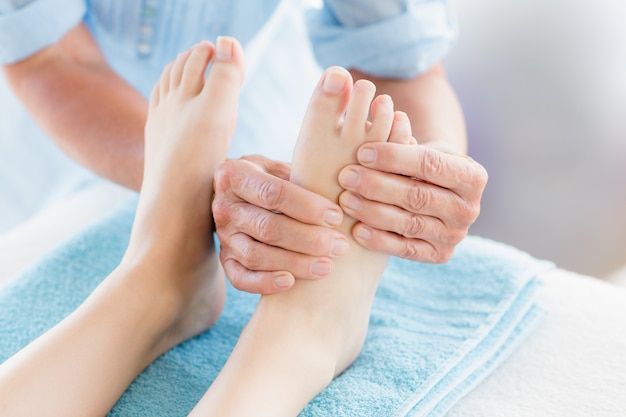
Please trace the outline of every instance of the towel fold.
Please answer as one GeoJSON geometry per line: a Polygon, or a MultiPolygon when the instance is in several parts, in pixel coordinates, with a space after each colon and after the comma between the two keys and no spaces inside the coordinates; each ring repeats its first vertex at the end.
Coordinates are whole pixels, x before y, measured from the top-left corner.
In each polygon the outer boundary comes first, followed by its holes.
{"type": "MultiPolygon", "coordinates": [[[[482,238],[468,237],[459,246],[452,260],[442,265],[430,265],[392,258],[386,270],[374,302],[368,335],[363,350],[351,367],[339,376],[302,411],[301,416],[440,416],[446,413],[456,401],[478,384],[520,344],[538,322],[544,311],[534,303],[533,293],[537,285],[537,274],[551,266],[511,247],[482,238]]],[[[119,262],[127,245],[136,203],[132,200],[104,220],[76,236],[47,255],[0,293],[0,362],[6,359],[75,309],[119,262]]],[[[204,393],[223,366],[243,327],[253,312],[258,296],[240,292],[229,286],[225,310],[213,328],[163,354],[135,380],[112,410],[109,416],[186,416],[204,393]]]]}

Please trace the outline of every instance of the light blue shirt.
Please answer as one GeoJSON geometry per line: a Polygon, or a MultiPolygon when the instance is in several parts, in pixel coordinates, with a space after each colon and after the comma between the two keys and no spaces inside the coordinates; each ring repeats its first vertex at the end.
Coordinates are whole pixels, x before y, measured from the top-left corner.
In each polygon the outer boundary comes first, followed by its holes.
{"type": "MultiPolygon", "coordinates": [[[[318,8],[309,7],[309,0],[0,0],[0,63],[16,62],[54,43],[82,20],[86,23],[113,69],[147,97],[165,65],[179,53],[202,39],[214,40],[218,35],[233,35],[244,44],[246,59],[246,81],[242,90],[237,130],[229,154],[231,158],[257,153],[278,160],[289,161],[308,100],[323,67],[338,65],[381,76],[412,77],[428,69],[448,51],[454,41],[456,31],[452,12],[447,0],[327,0],[318,8]]],[[[21,215],[32,212],[33,208],[95,178],[92,174],[72,162],[52,144],[30,119],[28,113],[10,93],[0,75],[0,233],[3,229],[2,218],[15,220],[15,210],[21,215]]]]}
{"type": "MultiPolygon", "coordinates": [[[[127,47],[132,47],[138,58],[149,57],[160,68],[178,52],[203,38],[213,39],[217,34],[232,34],[244,44],[258,32],[279,4],[281,0],[216,0],[212,1],[122,0],[0,0],[0,64],[18,61],[55,42],[84,17],[98,38],[107,36],[127,47]]],[[[456,36],[456,26],[449,0],[324,0],[322,8],[308,12],[308,22],[313,49],[322,66],[339,65],[382,76],[411,77],[427,70],[448,51],[456,36]]]]}

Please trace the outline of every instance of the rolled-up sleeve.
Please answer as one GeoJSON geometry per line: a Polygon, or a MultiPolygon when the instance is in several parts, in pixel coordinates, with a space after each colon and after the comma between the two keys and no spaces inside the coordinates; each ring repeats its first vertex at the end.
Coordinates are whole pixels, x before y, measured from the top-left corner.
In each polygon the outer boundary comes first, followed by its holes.
{"type": "Polygon", "coordinates": [[[0,64],[6,64],[19,61],[56,42],[66,33],[80,22],[86,12],[86,5],[84,0],[37,0],[28,2],[21,1],[26,4],[11,9],[6,3],[0,15],[0,64]]]}
{"type": "Polygon", "coordinates": [[[442,59],[455,42],[457,34],[456,20],[449,0],[324,0],[323,7],[310,10],[307,15],[307,24],[315,55],[322,68],[334,65],[357,69],[375,76],[398,78],[411,78],[425,72],[442,59]]]}

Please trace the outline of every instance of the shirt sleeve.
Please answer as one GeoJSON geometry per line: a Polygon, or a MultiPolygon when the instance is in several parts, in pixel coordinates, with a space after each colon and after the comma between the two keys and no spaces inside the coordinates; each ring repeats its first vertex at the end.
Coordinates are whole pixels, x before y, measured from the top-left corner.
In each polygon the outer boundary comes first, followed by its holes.
{"type": "Polygon", "coordinates": [[[0,0],[0,64],[7,64],[19,61],[60,40],[64,34],[77,25],[82,19],[86,11],[86,5],[84,0],[0,0]]]}
{"type": "Polygon", "coordinates": [[[321,66],[326,67],[336,65],[356,69],[375,76],[397,78],[412,78],[426,71],[443,58],[455,42],[457,34],[456,20],[449,0],[324,0],[323,7],[309,10],[307,14],[307,24],[315,55],[321,66]]]}

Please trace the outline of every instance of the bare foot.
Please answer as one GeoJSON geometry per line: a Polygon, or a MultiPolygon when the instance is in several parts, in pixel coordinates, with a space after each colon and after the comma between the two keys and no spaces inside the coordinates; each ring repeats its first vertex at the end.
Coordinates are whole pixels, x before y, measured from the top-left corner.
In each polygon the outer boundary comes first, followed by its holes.
{"type": "Polygon", "coordinates": [[[212,325],[220,313],[224,303],[224,284],[212,239],[211,206],[213,171],[224,159],[234,130],[239,91],[243,76],[242,48],[231,38],[220,38],[216,49],[209,43],[203,43],[180,55],[164,72],[152,96],[146,130],[146,154],[144,182],[129,247],[121,263],[74,312],[0,366],[0,414],[8,416],[50,416],[105,415],[136,376],[151,362],[166,350],[212,325]],[[211,58],[213,63],[206,80],[204,74],[211,58]]]}
{"type": "Polygon", "coordinates": [[[244,74],[242,47],[232,38],[219,38],[215,48],[210,42],[203,42],[181,54],[167,66],[152,93],[146,129],[144,178],[130,244],[122,264],[142,265],[144,269],[154,268],[154,275],[146,276],[161,294],[172,294],[170,317],[175,321],[157,350],[164,351],[176,344],[205,330],[216,321],[223,308],[225,297],[225,284],[214,247],[211,207],[214,170],[224,160],[235,130],[239,93],[244,74]],[[205,79],[205,71],[212,60],[211,69],[205,79]]]}
{"type": "MultiPolygon", "coordinates": [[[[261,297],[259,304],[224,368],[192,415],[246,416],[294,416],[337,375],[347,368],[357,356],[364,342],[373,298],[388,259],[386,255],[371,252],[360,246],[352,239],[350,231],[356,220],[347,217],[340,228],[351,243],[349,253],[335,260],[331,277],[317,281],[298,280],[293,288],[286,292],[261,297]]],[[[353,84],[349,73],[341,68],[334,67],[327,70],[312,96],[294,155],[291,180],[302,186],[336,201],[342,190],[337,181],[338,172],[345,166],[356,162],[356,151],[365,141],[388,141],[394,117],[393,105],[389,96],[380,96],[374,100],[375,88],[373,84],[363,80],[353,84]],[[367,119],[371,111],[371,122],[367,119]]]]}

